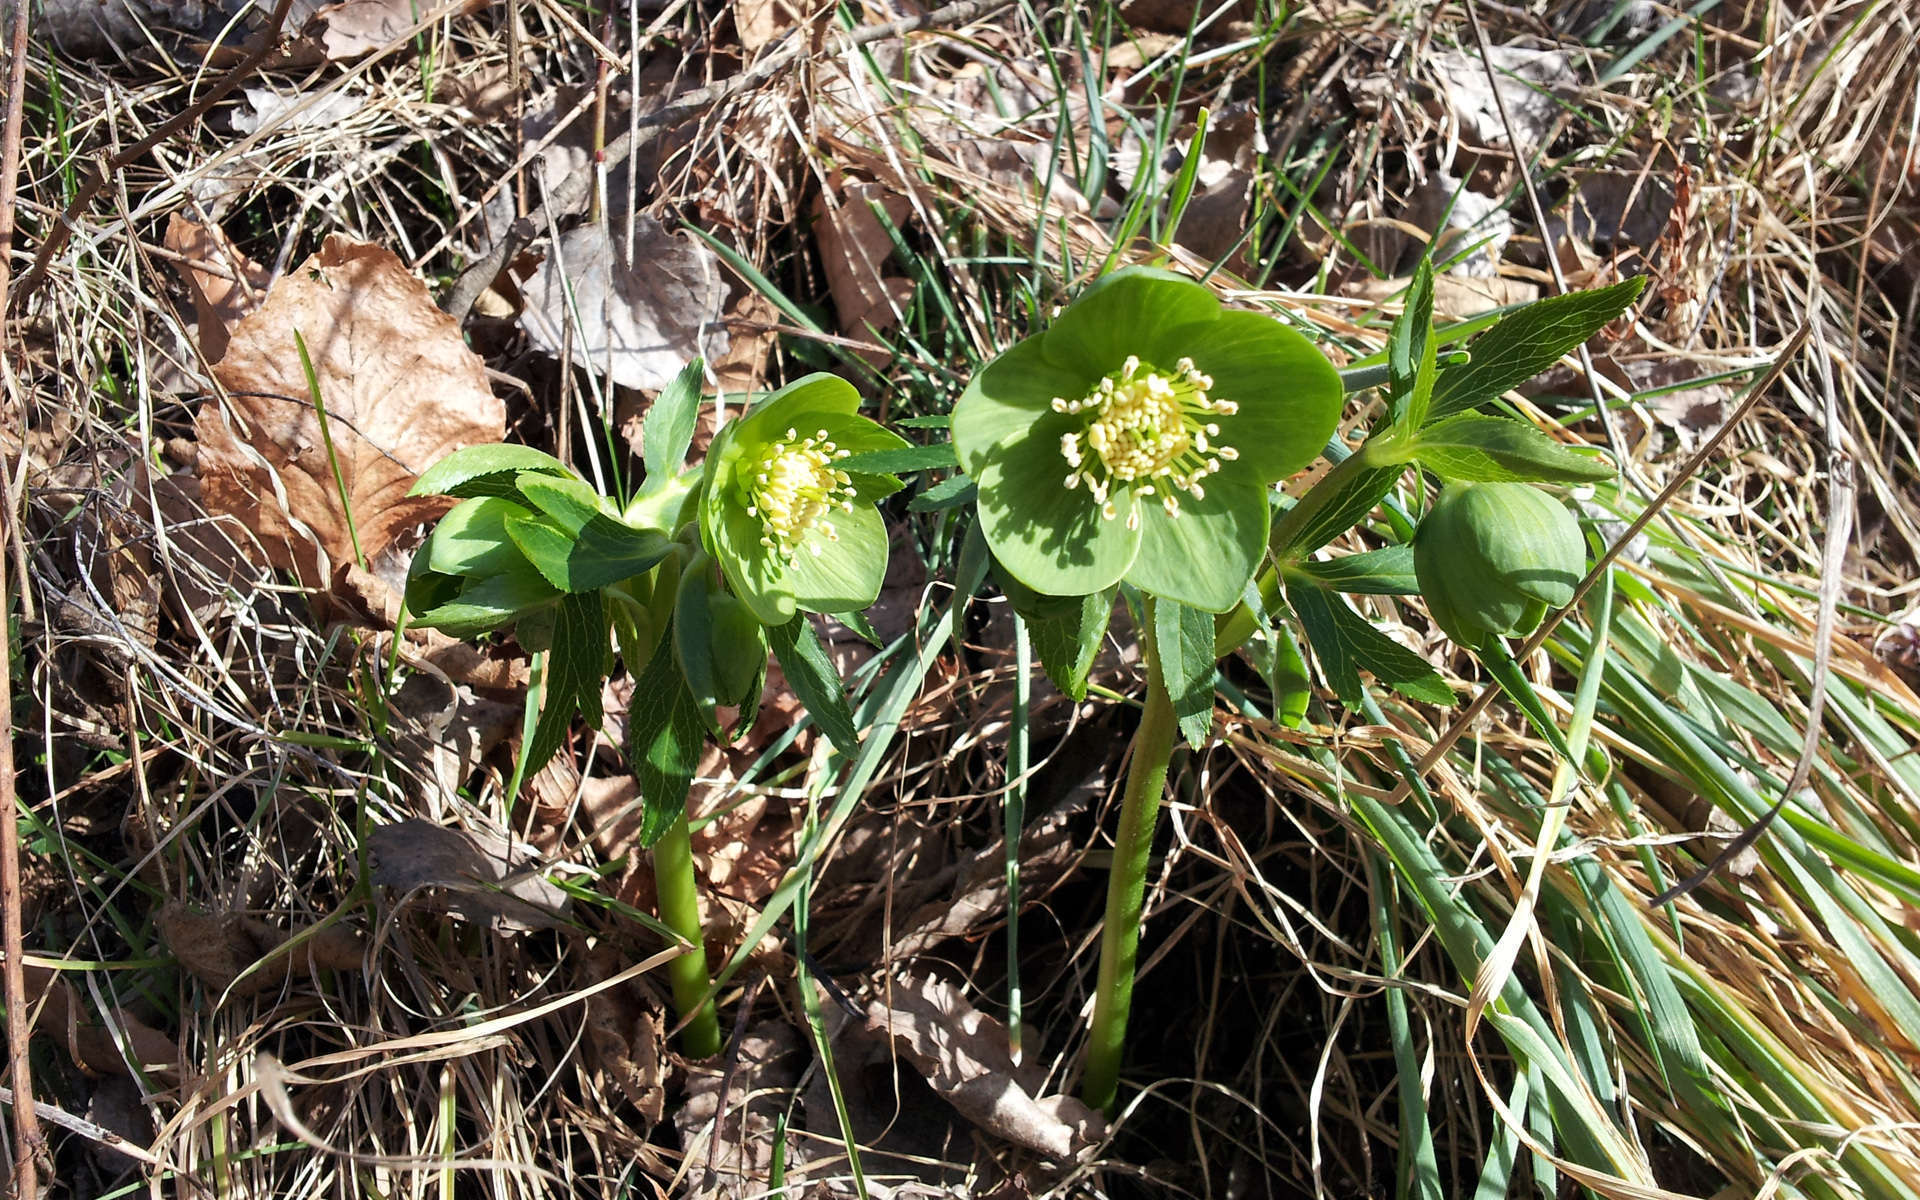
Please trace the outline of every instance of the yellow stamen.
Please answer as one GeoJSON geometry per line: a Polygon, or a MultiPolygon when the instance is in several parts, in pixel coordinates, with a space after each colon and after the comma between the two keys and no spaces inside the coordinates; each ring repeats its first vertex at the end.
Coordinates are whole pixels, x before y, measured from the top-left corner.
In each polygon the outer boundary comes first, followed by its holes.
{"type": "MultiPolygon", "coordinates": [[[[1116,481],[1142,498],[1157,497],[1169,518],[1180,515],[1179,490],[1198,500],[1205,498],[1202,480],[1239,456],[1235,448],[1217,443],[1222,427],[1210,418],[1237,414],[1237,403],[1209,396],[1214,380],[1197,369],[1191,358],[1180,358],[1172,372],[1157,371],[1130,355],[1119,370],[1105,377],[1082,399],[1053,398],[1050,410],[1063,415],[1091,414],[1092,418],[1082,429],[1061,435],[1061,454],[1071,469],[1064,482],[1069,491],[1084,483],[1106,519],[1115,519],[1118,510],[1108,495],[1116,481]]],[[[1138,528],[1137,509],[1130,511],[1129,527],[1138,528]]]]}
{"type": "Polygon", "coordinates": [[[792,562],[803,543],[815,557],[823,551],[818,539],[808,538],[817,529],[827,541],[839,541],[830,515],[835,509],[851,513],[855,494],[849,474],[833,465],[851,453],[832,442],[824,429],[804,439],[791,427],[783,440],[774,442],[762,453],[750,472],[748,514],[760,520],[762,527],[761,545],[792,562]]]}

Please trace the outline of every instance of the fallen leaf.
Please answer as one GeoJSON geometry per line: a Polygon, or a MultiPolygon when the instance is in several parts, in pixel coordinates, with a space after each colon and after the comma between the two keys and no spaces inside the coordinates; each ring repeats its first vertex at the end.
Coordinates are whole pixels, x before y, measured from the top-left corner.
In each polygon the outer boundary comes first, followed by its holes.
{"type": "Polygon", "coordinates": [[[540,873],[530,847],[515,845],[502,836],[443,827],[430,821],[416,818],[374,827],[369,837],[373,883],[403,892],[430,887],[448,891],[448,910],[469,919],[488,919],[502,929],[522,930],[556,927],[570,906],[570,896],[540,873]]]}
{"type": "MultiPolygon", "coordinates": [[[[384,49],[406,36],[423,14],[438,6],[418,0],[345,0],[318,8],[306,27],[310,36],[315,35],[315,26],[319,24],[317,39],[327,58],[337,61],[384,49]]],[[[485,0],[470,0],[458,11],[471,12],[484,6],[485,0]]]]}
{"type": "Polygon", "coordinates": [[[170,1083],[180,1078],[181,1051],[173,1039],[122,1009],[113,1013],[113,1028],[93,1019],[76,990],[58,971],[26,965],[23,970],[29,1012],[37,1012],[35,1031],[52,1038],[77,1066],[92,1073],[106,1075],[130,1075],[129,1059],[156,1078],[170,1083]]]}
{"type": "MultiPolygon", "coordinates": [[[[1460,320],[1497,308],[1529,302],[1540,297],[1539,285],[1530,282],[1502,277],[1488,279],[1441,275],[1434,278],[1434,312],[1436,316],[1460,320]]],[[[1366,277],[1352,282],[1342,289],[1350,297],[1385,303],[1404,294],[1411,281],[1407,278],[1377,279],[1366,277]]]]}
{"type": "MultiPolygon", "coordinates": [[[[742,1038],[734,1061],[689,1065],[685,1099],[673,1116],[688,1167],[683,1194],[691,1196],[719,1195],[734,1200],[767,1195],[778,1121],[804,1064],[800,1040],[792,1027],[781,1021],[767,1021],[752,1028],[742,1038]]],[[[804,1141],[788,1138],[786,1149],[790,1180],[805,1164],[804,1141]]]]}
{"type": "Polygon", "coordinates": [[[1477,147],[1504,148],[1512,146],[1498,103],[1503,99],[1520,153],[1529,153],[1538,148],[1562,109],[1557,97],[1577,90],[1580,81],[1567,51],[1531,49],[1513,46],[1493,46],[1490,55],[1499,95],[1497,101],[1481,56],[1457,49],[1431,56],[1426,63],[1441,91],[1443,113],[1457,122],[1460,138],[1477,147]]]}
{"type": "Polygon", "coordinates": [[[249,87],[242,90],[246,107],[231,114],[231,124],[240,133],[251,134],[265,128],[297,130],[326,128],[337,125],[362,110],[367,97],[334,88],[321,92],[280,93],[270,89],[249,87]]]}
{"type": "MultiPolygon", "coordinates": [[[[662,1120],[666,1100],[662,1055],[667,1039],[665,1017],[659,1005],[638,980],[596,993],[588,1001],[586,1015],[588,1042],[595,1065],[630,1100],[649,1128],[662,1120]]],[[[596,983],[605,974],[595,970],[596,983]]],[[[618,965],[610,960],[609,969],[618,965]]]]}
{"type": "Polygon", "coordinates": [[[488,387],[483,363],[464,343],[457,323],[435,306],[425,287],[389,250],[332,236],[317,254],[276,282],[261,307],[240,321],[214,374],[228,393],[227,402],[203,405],[195,423],[201,449],[195,461],[208,511],[237,517],[258,536],[273,565],[294,570],[307,586],[326,591],[335,567],[359,556],[376,556],[405,531],[440,515],[453,503],[447,497],[407,497],[420,472],[454,449],[504,438],[505,407],[488,387]],[[332,452],[316,415],[294,336],[303,336],[327,413],[332,452]]]}
{"type": "Polygon", "coordinates": [[[825,6],[817,0],[736,0],[731,6],[734,23],[742,46],[750,53],[755,53],[783,36],[797,25],[818,15],[825,6]]]}
{"type": "Polygon", "coordinates": [[[170,219],[162,244],[179,257],[172,263],[188,285],[194,304],[201,352],[209,364],[217,363],[225,353],[232,328],[263,302],[272,272],[241,253],[218,226],[208,226],[175,213],[170,219]]]}
{"type": "MultiPolygon", "coordinates": [[[[887,955],[889,961],[904,960],[929,951],[948,938],[977,933],[1004,918],[1009,901],[1005,864],[1004,836],[967,855],[956,866],[956,879],[951,893],[921,905],[904,923],[905,932],[894,941],[887,955]]],[[[1073,861],[1080,848],[1074,835],[1074,823],[1087,809],[1091,796],[1083,789],[1078,789],[1064,802],[1024,829],[1020,841],[1022,895],[1026,905],[1035,904],[1073,861]]]]}
{"type": "Polygon", "coordinates": [[[1037,1098],[1029,1091],[1033,1081],[1012,1061],[1005,1025],[973,1008],[957,987],[941,979],[908,979],[895,984],[892,1008],[877,1000],[868,1006],[867,1028],[891,1037],[897,1050],[955,1110],[986,1131],[1056,1161],[1072,1161],[1091,1150],[1105,1134],[1105,1121],[1083,1104],[1067,1096],[1037,1098]]]}
{"type": "Polygon", "coordinates": [[[167,902],[155,915],[155,926],[162,940],[184,968],[212,989],[239,998],[279,989],[291,979],[306,977],[319,970],[360,970],[364,960],[364,947],[359,932],[346,925],[328,925],[296,937],[265,922],[233,912],[206,913],[177,902],[167,902]]]}
{"type": "MultiPolygon", "coordinates": [[[[836,174],[813,203],[814,231],[841,335],[862,340],[896,326],[913,292],[912,280],[885,271],[894,244],[873,210],[876,203],[896,229],[904,222],[910,210],[905,195],[870,181],[849,181],[836,174]]],[[[867,351],[862,355],[877,360],[880,352],[867,351]]]]}
{"type": "Polygon", "coordinates": [[[608,372],[615,384],[648,391],[662,390],[694,355],[712,358],[725,354],[729,337],[719,321],[729,288],[717,255],[691,239],[669,233],[648,217],[636,221],[630,261],[604,224],[584,224],[566,233],[524,286],[526,303],[520,319],[535,347],[558,358],[568,344],[566,330],[571,330],[571,357],[575,366],[608,372]]]}

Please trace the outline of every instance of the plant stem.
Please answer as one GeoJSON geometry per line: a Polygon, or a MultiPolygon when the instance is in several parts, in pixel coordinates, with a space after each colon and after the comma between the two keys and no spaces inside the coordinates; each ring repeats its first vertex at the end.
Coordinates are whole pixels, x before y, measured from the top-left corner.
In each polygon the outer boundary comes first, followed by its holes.
{"type": "MultiPolygon", "coordinates": [[[[682,1050],[691,1058],[707,1058],[719,1052],[721,1043],[715,1005],[712,1001],[698,891],[691,849],[689,825],[684,808],[652,849],[657,900],[662,922],[691,945],[689,950],[666,964],[677,1012],[685,1023],[681,1033],[682,1050]]],[[[634,626],[624,610],[617,610],[613,624],[629,674],[637,678],[655,647],[641,649],[634,626]]]]}
{"type": "Polygon", "coordinates": [[[1110,875],[1093,1014],[1082,1093],[1083,1100],[1094,1109],[1111,1114],[1116,1105],[1119,1072],[1134,985],[1148,861],[1176,731],[1176,720],[1163,677],[1153,630],[1153,599],[1147,598],[1140,645],[1148,673],[1148,691],[1140,724],[1135,731],[1110,875]]]}
{"type": "Polygon", "coordinates": [[[703,928],[691,849],[689,824],[683,811],[653,849],[658,905],[663,923],[691,943],[691,949],[667,963],[676,1009],[685,1023],[681,1033],[682,1049],[691,1058],[708,1058],[720,1051],[720,1035],[714,1003],[708,996],[709,981],[703,928]]]}

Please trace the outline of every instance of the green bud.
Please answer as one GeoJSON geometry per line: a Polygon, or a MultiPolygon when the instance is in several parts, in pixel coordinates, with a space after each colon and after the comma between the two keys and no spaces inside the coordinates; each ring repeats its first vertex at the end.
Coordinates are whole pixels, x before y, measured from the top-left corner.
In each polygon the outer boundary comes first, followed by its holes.
{"type": "Polygon", "coordinates": [[[766,630],[748,606],[730,594],[716,591],[709,598],[710,637],[720,703],[747,705],[756,698],[750,695],[765,668],[768,652],[766,630]]]}
{"type": "Polygon", "coordinates": [[[1586,545],[1575,517],[1559,500],[1530,484],[1510,482],[1454,483],[1446,486],[1419,526],[1413,542],[1417,579],[1433,619],[1448,636],[1461,645],[1477,647],[1493,636],[1524,636],[1536,628],[1548,610],[1569,604],[1586,567],[1586,545]]]}

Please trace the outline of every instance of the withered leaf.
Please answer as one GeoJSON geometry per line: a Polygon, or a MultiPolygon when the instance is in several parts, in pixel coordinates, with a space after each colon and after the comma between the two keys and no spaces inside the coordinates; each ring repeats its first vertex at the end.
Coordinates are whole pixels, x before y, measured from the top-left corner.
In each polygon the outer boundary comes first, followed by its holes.
{"type": "Polygon", "coordinates": [[[272,272],[241,253],[218,226],[208,226],[175,213],[170,219],[164,238],[164,247],[182,257],[173,264],[186,282],[193,299],[201,351],[210,365],[224,357],[232,328],[263,301],[272,272]]]}
{"type": "Polygon", "coordinates": [[[331,236],[318,253],[274,284],[263,305],[238,323],[215,375],[230,394],[226,403],[206,403],[196,421],[203,500],[210,511],[237,517],[256,533],[274,565],[294,570],[307,585],[325,589],[335,568],[361,554],[376,556],[405,531],[446,511],[450,498],[406,496],[418,474],[455,448],[504,439],[505,405],[489,390],[482,361],[465,346],[456,321],[436,308],[425,287],[391,252],[376,246],[331,236]],[[328,417],[331,457],[295,343],[296,330],[305,341],[328,417]],[[329,458],[338,459],[339,484],[329,458]]]}

